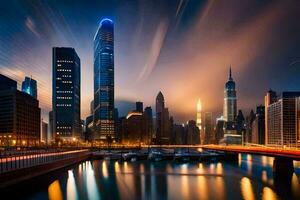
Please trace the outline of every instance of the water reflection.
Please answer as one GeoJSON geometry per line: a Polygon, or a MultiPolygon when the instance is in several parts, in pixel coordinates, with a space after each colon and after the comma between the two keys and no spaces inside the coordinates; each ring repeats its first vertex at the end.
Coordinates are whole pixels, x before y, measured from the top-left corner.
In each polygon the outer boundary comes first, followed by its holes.
{"type": "Polygon", "coordinates": [[[244,200],[255,200],[255,197],[252,185],[250,179],[246,177],[243,177],[241,180],[241,189],[242,195],[244,200]]]}
{"type": "Polygon", "coordinates": [[[272,189],[268,187],[264,187],[263,189],[262,196],[262,200],[277,200],[278,198],[276,194],[272,189]]]}
{"type": "Polygon", "coordinates": [[[94,173],[93,167],[90,161],[89,161],[85,163],[86,171],[86,184],[87,194],[89,199],[97,200],[100,199],[100,196],[96,181],[96,179],[94,173]]]}
{"type": "Polygon", "coordinates": [[[48,190],[48,196],[49,200],[63,200],[63,197],[59,181],[57,180],[54,181],[54,182],[49,185],[48,190]]]}
{"type": "Polygon", "coordinates": [[[68,174],[67,189],[67,199],[70,200],[74,200],[78,199],[77,187],[76,186],[74,175],[72,170],[68,170],[68,174]]]}
{"type": "MultiPolygon", "coordinates": [[[[104,161],[100,160],[84,162],[67,171],[64,171],[58,180],[47,184],[47,188],[44,189],[49,199],[101,199],[165,199],[243,199],[247,200],[262,199],[274,200],[279,199],[299,199],[299,190],[300,186],[299,173],[299,168],[295,169],[295,173],[289,183],[283,186],[282,181],[275,180],[273,177],[271,161],[268,157],[254,156],[248,156],[244,153],[241,157],[241,164],[234,162],[193,162],[183,163],[172,161],[149,162],[149,161],[124,162],[120,161],[104,161]]],[[[40,199],[34,197],[30,199],[40,199]]]]}

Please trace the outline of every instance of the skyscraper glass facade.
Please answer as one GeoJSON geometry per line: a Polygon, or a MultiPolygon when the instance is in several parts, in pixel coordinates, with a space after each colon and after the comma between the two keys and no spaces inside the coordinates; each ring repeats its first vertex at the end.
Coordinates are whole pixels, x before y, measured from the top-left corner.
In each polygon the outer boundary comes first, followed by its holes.
{"type": "Polygon", "coordinates": [[[33,79],[29,77],[25,77],[25,79],[22,83],[22,92],[24,92],[30,95],[36,99],[37,99],[37,84],[36,80],[33,79]]]}
{"type": "Polygon", "coordinates": [[[53,113],[53,131],[57,138],[68,140],[74,140],[74,138],[79,138],[81,133],[80,118],[80,60],[74,48],[54,47],[53,50],[53,87],[52,91],[53,93],[52,97],[53,113]]]}
{"type": "Polygon", "coordinates": [[[98,29],[95,35],[94,40],[94,120],[95,128],[96,132],[93,139],[100,139],[115,138],[114,113],[114,24],[112,20],[106,18],[101,21],[98,29]]]}

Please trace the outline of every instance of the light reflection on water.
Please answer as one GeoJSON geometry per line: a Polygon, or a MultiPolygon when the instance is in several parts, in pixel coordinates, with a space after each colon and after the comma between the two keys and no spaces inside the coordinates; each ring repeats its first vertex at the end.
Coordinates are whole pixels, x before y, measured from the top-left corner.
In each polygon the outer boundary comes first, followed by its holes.
{"type": "MultiPolygon", "coordinates": [[[[48,185],[47,191],[49,199],[84,199],[189,199],[242,199],[249,200],[262,199],[267,200],[286,199],[287,196],[281,197],[282,194],[286,195],[286,188],[277,187],[274,181],[272,171],[272,166],[273,158],[262,156],[250,156],[243,153],[236,162],[195,162],[183,163],[172,161],[151,162],[149,161],[124,162],[118,161],[87,161],[80,164],[66,172],[66,178],[56,180],[48,185]]],[[[288,199],[297,199],[300,195],[299,193],[300,183],[299,175],[300,169],[296,168],[296,172],[293,176],[290,183],[290,191],[288,199]]]]}

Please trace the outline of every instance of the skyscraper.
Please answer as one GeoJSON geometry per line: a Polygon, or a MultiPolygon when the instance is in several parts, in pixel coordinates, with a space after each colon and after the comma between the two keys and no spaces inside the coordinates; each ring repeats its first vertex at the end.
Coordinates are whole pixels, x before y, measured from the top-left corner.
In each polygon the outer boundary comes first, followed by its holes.
{"type": "Polygon", "coordinates": [[[255,119],[254,120],[251,127],[252,131],[252,140],[251,142],[253,143],[265,145],[265,107],[261,105],[259,106],[257,106],[256,111],[255,119]]]}
{"type": "Polygon", "coordinates": [[[25,79],[22,83],[22,92],[24,92],[30,95],[36,99],[37,99],[37,84],[36,80],[33,79],[29,77],[25,77],[25,79]]]}
{"type": "Polygon", "coordinates": [[[197,106],[196,122],[197,127],[199,128],[199,132],[201,141],[202,142],[204,141],[204,137],[202,131],[202,115],[201,117],[202,111],[202,104],[200,99],[198,99],[197,106]]]}
{"type": "Polygon", "coordinates": [[[143,112],[143,102],[136,102],[136,111],[141,112],[143,112]]]}
{"type": "Polygon", "coordinates": [[[283,92],[280,98],[276,101],[270,104],[266,104],[267,109],[267,114],[264,119],[267,121],[266,134],[266,145],[275,146],[283,146],[283,145],[295,147],[299,143],[300,139],[300,129],[299,131],[300,123],[300,92],[283,92]]]}
{"type": "Polygon", "coordinates": [[[229,80],[226,82],[224,92],[224,99],[223,116],[225,121],[228,122],[234,122],[237,114],[237,100],[235,87],[235,83],[233,80],[231,71],[231,67],[230,66],[229,75],[229,80]]]}
{"type": "Polygon", "coordinates": [[[80,59],[77,54],[74,48],[58,47],[53,47],[53,56],[52,60],[53,70],[52,85],[53,83],[52,94],[53,120],[53,131],[56,135],[56,139],[62,139],[66,141],[73,141],[75,137],[75,139],[79,139],[81,135],[80,105],[80,59]]]}
{"type": "Polygon", "coordinates": [[[106,18],[101,21],[98,29],[95,35],[94,40],[94,122],[96,130],[95,139],[102,139],[115,138],[114,111],[114,24],[112,20],[106,18]]]}
{"type": "Polygon", "coordinates": [[[159,92],[156,98],[156,143],[161,144],[169,144],[170,140],[170,126],[169,113],[168,108],[165,107],[165,103],[163,94],[160,92],[159,92]]]}

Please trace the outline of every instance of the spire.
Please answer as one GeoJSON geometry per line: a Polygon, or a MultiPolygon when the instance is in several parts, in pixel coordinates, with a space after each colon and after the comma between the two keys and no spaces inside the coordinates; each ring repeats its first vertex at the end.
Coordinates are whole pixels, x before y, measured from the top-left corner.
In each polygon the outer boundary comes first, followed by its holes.
{"type": "Polygon", "coordinates": [[[229,75],[229,80],[233,80],[232,77],[231,66],[230,64],[229,75]]]}

